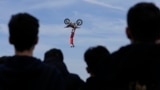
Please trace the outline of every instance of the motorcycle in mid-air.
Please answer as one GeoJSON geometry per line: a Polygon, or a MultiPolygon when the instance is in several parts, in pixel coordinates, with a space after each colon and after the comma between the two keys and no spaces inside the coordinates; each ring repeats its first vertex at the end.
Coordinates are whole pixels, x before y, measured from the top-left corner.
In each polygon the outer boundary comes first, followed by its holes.
{"type": "Polygon", "coordinates": [[[74,47],[73,39],[75,32],[76,29],[80,27],[78,26],[81,26],[83,23],[82,19],[77,19],[76,22],[71,22],[69,18],[65,18],[67,19],[64,19],[64,22],[67,26],[64,28],[72,28],[71,34],[70,37],[70,43],[71,47],[74,47]]]}

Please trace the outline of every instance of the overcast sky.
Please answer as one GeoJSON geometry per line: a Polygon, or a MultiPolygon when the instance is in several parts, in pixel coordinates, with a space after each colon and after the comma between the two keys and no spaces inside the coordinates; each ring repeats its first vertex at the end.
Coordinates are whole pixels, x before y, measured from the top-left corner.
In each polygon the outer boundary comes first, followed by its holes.
{"type": "Polygon", "coordinates": [[[70,72],[77,73],[81,78],[85,80],[90,75],[85,71],[86,65],[83,57],[85,50],[92,46],[103,45],[107,47],[110,52],[112,52],[129,43],[130,43],[125,34],[126,22],[126,14],[130,6],[131,6],[138,2],[142,1],[153,2],[158,6],[160,6],[160,0],[0,0],[0,52],[0,56],[7,55],[14,55],[14,51],[13,46],[8,43],[8,29],[7,25],[10,18],[12,14],[15,14],[21,12],[26,12],[31,14],[39,19],[40,25],[39,42],[34,51],[34,56],[43,60],[43,58],[45,51],[54,48],[58,48],[62,50],[64,55],[64,60],[70,72]],[[71,31],[71,28],[65,28],[64,19],[69,18],[73,23],[78,19],[83,19],[83,24],[78,30],[77,28],[74,39],[75,47],[70,49],[69,40],[70,35],[71,31]]]}

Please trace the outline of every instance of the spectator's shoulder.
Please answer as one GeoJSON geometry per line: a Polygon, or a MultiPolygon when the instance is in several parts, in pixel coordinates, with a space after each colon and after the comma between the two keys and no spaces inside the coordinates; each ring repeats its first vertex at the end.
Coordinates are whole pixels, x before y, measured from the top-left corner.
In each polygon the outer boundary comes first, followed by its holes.
{"type": "Polygon", "coordinates": [[[11,57],[9,56],[4,56],[0,57],[0,64],[4,63],[4,61],[9,59],[11,57]]]}

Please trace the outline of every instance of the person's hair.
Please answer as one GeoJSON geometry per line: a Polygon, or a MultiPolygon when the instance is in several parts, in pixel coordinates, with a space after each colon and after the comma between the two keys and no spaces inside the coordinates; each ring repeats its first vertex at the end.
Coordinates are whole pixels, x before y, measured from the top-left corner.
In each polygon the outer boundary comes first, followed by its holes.
{"type": "Polygon", "coordinates": [[[53,48],[45,52],[44,59],[44,60],[48,60],[50,58],[54,58],[55,56],[58,60],[63,62],[63,54],[61,50],[56,48],[53,48]]]}
{"type": "Polygon", "coordinates": [[[84,59],[86,63],[90,70],[91,71],[93,72],[91,73],[98,74],[98,72],[103,68],[99,68],[101,67],[101,65],[110,60],[110,53],[107,49],[106,47],[99,45],[97,46],[95,46],[88,48],[84,54],[84,59]]]}
{"type": "Polygon", "coordinates": [[[37,43],[38,34],[39,30],[39,26],[38,19],[31,15],[27,13],[17,13],[19,14],[12,15],[10,20],[8,24],[9,30],[10,39],[10,43],[14,45],[15,49],[18,51],[22,51],[30,49],[31,47],[37,43]]]}
{"type": "Polygon", "coordinates": [[[159,37],[160,33],[160,10],[154,3],[148,2],[141,2],[139,3],[138,3],[131,7],[128,12],[127,17],[127,22],[129,29],[130,29],[134,39],[135,40],[146,42],[153,42],[159,37]]]}

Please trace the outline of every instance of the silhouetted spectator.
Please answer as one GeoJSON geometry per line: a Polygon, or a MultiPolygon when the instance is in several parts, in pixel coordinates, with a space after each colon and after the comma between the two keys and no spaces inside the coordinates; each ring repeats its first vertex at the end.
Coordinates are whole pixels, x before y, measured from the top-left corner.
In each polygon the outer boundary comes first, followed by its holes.
{"type": "Polygon", "coordinates": [[[153,3],[149,2],[139,2],[130,8],[127,15],[127,24],[126,33],[128,38],[131,42],[131,44],[122,47],[118,50],[112,53],[112,60],[109,66],[108,71],[108,75],[107,77],[111,80],[107,81],[110,82],[110,88],[114,90],[116,89],[119,90],[137,90],[137,88],[141,86],[141,89],[152,90],[159,90],[160,84],[160,45],[155,43],[159,38],[160,40],[160,11],[158,7],[153,3]]]}
{"type": "Polygon", "coordinates": [[[91,47],[90,47],[85,51],[84,55],[84,59],[87,65],[86,69],[87,71],[90,75],[87,79],[87,80],[83,88],[80,89],[83,90],[107,90],[107,86],[105,85],[107,85],[106,80],[103,74],[104,74],[105,68],[105,63],[108,63],[110,60],[110,53],[107,49],[106,47],[99,45],[91,47]]]}
{"type": "Polygon", "coordinates": [[[44,59],[44,63],[45,63],[51,66],[56,66],[61,72],[64,78],[66,87],[66,90],[79,90],[79,89],[84,83],[84,81],[77,75],[79,74],[71,73],[67,70],[66,64],[65,66],[63,54],[61,50],[56,48],[53,48],[45,52],[44,59]]]}
{"type": "Polygon", "coordinates": [[[8,24],[9,30],[9,42],[14,46],[15,54],[15,55],[3,58],[0,59],[5,59],[3,63],[4,64],[0,64],[0,90],[64,90],[64,85],[62,76],[58,70],[56,68],[52,67],[52,68],[46,65],[39,59],[33,56],[33,51],[35,47],[35,46],[38,42],[38,38],[39,26],[38,19],[31,15],[27,13],[19,13],[12,15],[12,16],[8,24]]]}

